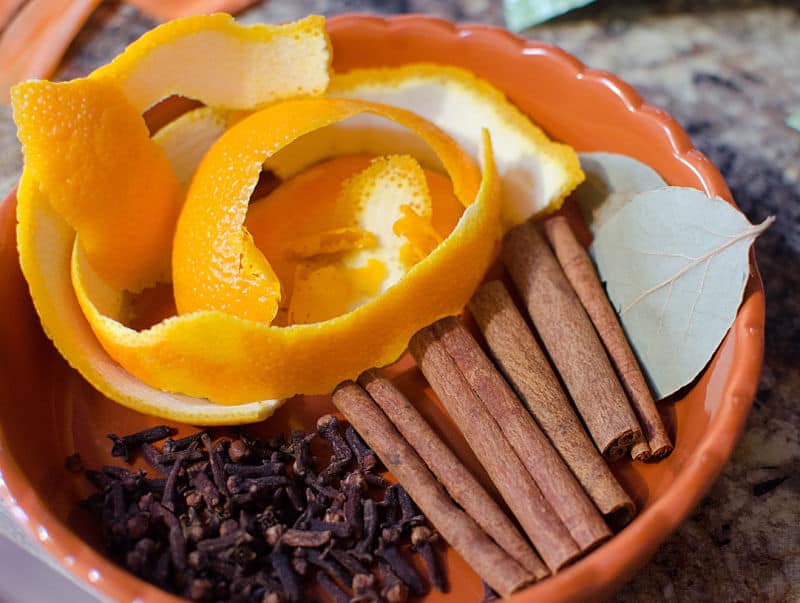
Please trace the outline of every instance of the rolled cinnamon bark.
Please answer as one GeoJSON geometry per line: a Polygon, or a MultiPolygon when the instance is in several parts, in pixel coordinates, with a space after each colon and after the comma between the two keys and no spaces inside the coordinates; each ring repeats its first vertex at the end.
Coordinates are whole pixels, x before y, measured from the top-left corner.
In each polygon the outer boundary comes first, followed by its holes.
{"type": "Polygon", "coordinates": [[[600,511],[615,526],[623,525],[630,520],[635,510],[634,505],[590,440],[543,352],[505,287],[500,281],[491,281],[480,287],[469,303],[469,309],[479,327],[496,362],[523,402],[600,511]]]}
{"type": "Polygon", "coordinates": [[[395,476],[440,534],[495,591],[506,597],[533,581],[533,576],[489,538],[471,517],[456,506],[410,445],[398,432],[368,394],[358,384],[347,380],[337,387],[333,395],[334,404],[395,476]]]}
{"type": "Polygon", "coordinates": [[[485,405],[529,473],[582,552],[592,549],[612,535],[598,511],[563,460],[517,397],[509,385],[460,320],[455,317],[448,317],[434,323],[435,332],[475,393],[485,405]]]}
{"type": "Polygon", "coordinates": [[[528,313],[569,393],[601,454],[611,462],[624,456],[635,443],[642,441],[642,432],[628,400],[590,320],[548,245],[538,232],[535,224],[529,221],[514,228],[506,234],[502,248],[502,259],[525,303],[528,313]]]}
{"type": "Polygon", "coordinates": [[[652,396],[633,351],[598,276],[594,264],[585,249],[577,240],[566,219],[561,215],[545,221],[545,233],[563,270],[596,329],[606,349],[639,420],[647,446],[633,446],[632,455],[636,460],[645,460],[650,455],[656,458],[661,458],[669,454],[673,447],[652,396]]]}
{"type": "Polygon", "coordinates": [[[422,459],[451,496],[497,544],[538,579],[544,578],[549,573],[539,557],[528,544],[511,521],[485,489],[443,441],[412,404],[383,374],[379,369],[369,369],[359,377],[358,382],[381,408],[395,427],[422,459]]]}
{"type": "Polygon", "coordinates": [[[435,332],[434,324],[415,333],[409,344],[409,350],[429,383],[463,434],[500,494],[550,570],[555,572],[579,556],[581,550],[542,493],[480,398],[476,395],[435,332]]]}

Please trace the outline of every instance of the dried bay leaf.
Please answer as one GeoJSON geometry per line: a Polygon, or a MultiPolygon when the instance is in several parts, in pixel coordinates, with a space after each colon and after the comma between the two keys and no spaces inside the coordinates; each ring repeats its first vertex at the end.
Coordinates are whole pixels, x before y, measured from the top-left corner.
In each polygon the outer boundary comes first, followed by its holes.
{"type": "Polygon", "coordinates": [[[756,237],[775,220],[771,217],[758,225],[752,225],[741,212],[721,199],[710,199],[703,192],[690,188],[668,187],[637,194],[597,229],[591,250],[601,278],[657,399],[666,397],[692,381],[706,365],[734,320],[749,276],[749,250],[756,237]]]}
{"type": "Polygon", "coordinates": [[[586,176],[585,181],[577,187],[570,197],[577,203],[590,230],[595,234],[602,224],[627,203],[638,193],[666,187],[667,183],[663,179],[654,169],[639,161],[624,155],[602,152],[578,153],[581,166],[586,176]]]}

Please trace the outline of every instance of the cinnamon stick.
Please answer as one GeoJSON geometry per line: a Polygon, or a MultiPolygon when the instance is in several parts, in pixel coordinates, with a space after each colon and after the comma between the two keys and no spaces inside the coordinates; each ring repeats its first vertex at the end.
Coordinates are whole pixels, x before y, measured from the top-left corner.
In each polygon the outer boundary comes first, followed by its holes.
{"type": "Polygon", "coordinates": [[[594,265],[584,247],[579,243],[565,218],[558,216],[545,221],[545,233],[563,270],[595,327],[606,349],[636,413],[646,441],[646,447],[634,447],[632,454],[636,460],[645,460],[651,453],[654,458],[661,458],[671,453],[672,445],[650,391],[623,329],[600,281],[594,265]]]}
{"type": "Polygon", "coordinates": [[[490,586],[503,596],[508,596],[533,581],[533,576],[490,539],[472,518],[456,506],[413,449],[392,424],[368,394],[358,385],[350,380],[339,385],[333,393],[333,402],[403,486],[418,506],[444,538],[490,586]]]}
{"type": "Polygon", "coordinates": [[[636,511],[634,505],[590,440],[543,352],[513,301],[506,287],[499,281],[492,281],[480,287],[469,303],[469,309],[479,327],[496,362],[527,408],[567,464],[599,510],[614,525],[625,525],[636,511]]]}
{"type": "Polygon", "coordinates": [[[540,559],[510,520],[480,483],[443,441],[409,400],[377,369],[369,369],[359,377],[358,382],[367,391],[397,429],[422,459],[451,496],[501,548],[538,579],[544,578],[549,572],[540,559]]]}
{"type": "Polygon", "coordinates": [[[511,446],[582,552],[592,549],[612,535],[603,519],[573,474],[499,372],[458,318],[448,317],[434,323],[435,332],[469,384],[493,417],[511,446]]]}
{"type": "Polygon", "coordinates": [[[617,460],[627,453],[632,445],[642,440],[641,429],[612,366],[587,314],[549,247],[538,232],[534,223],[529,221],[514,228],[506,234],[502,249],[502,259],[526,305],[528,313],[569,393],[601,454],[610,461],[617,460]]]}
{"type": "Polygon", "coordinates": [[[409,349],[420,369],[463,434],[500,494],[550,570],[554,572],[578,557],[580,549],[521,461],[481,399],[477,396],[436,333],[434,324],[416,333],[409,342],[409,349]]]}

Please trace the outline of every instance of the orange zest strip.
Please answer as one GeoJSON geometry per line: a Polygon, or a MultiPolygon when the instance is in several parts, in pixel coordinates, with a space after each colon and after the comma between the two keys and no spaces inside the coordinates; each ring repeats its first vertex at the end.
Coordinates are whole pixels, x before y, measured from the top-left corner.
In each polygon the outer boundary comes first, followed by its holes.
{"type": "Polygon", "coordinates": [[[316,96],[326,90],[330,75],[331,51],[323,17],[312,16],[284,25],[259,24],[248,26],[237,24],[229,14],[217,14],[209,16],[188,17],[166,23],[144,34],[110,63],[95,70],[89,77],[96,79],[107,79],[120,88],[140,113],[171,95],[180,95],[219,109],[251,110],[265,104],[300,95],[316,96]],[[215,57],[213,62],[196,59],[208,55],[215,57]]]}
{"type": "Polygon", "coordinates": [[[63,83],[29,82],[14,86],[14,113],[26,161],[17,197],[19,260],[44,329],[64,357],[99,391],[124,405],[146,413],[194,424],[244,423],[265,419],[282,401],[255,396],[245,403],[225,407],[203,396],[176,395],[140,380],[110,357],[96,337],[80,305],[73,281],[70,258],[84,260],[101,309],[119,319],[139,320],[128,294],[169,275],[174,228],[186,184],[204,152],[227,126],[229,113],[222,107],[205,107],[171,124],[151,138],[141,113],[150,100],[193,90],[203,102],[226,97],[232,106],[245,110],[302,92],[320,94],[328,84],[331,56],[323,19],[317,16],[283,26],[238,26],[226,14],[175,21],[161,26],[135,43],[116,61],[85,78],[63,83]],[[186,73],[184,59],[194,43],[223,61],[244,63],[226,75],[248,82],[273,64],[292,66],[293,74],[272,70],[279,78],[259,77],[254,86],[228,87],[226,78],[209,78],[205,72],[186,73]],[[147,72],[155,62],[157,77],[148,91],[147,72]]]}
{"type": "Polygon", "coordinates": [[[262,268],[268,263],[243,226],[250,197],[265,159],[301,136],[358,114],[367,113],[389,119],[417,133],[429,144],[453,178],[454,192],[464,205],[471,203],[478,188],[480,173],[471,157],[435,126],[408,111],[374,103],[344,99],[304,99],[274,105],[241,121],[222,136],[204,158],[192,183],[175,232],[173,255],[173,281],[178,312],[184,314],[199,310],[217,310],[248,319],[268,323],[275,317],[278,301],[262,285],[275,275],[262,273],[262,268]]]}
{"type": "Polygon", "coordinates": [[[271,415],[281,403],[272,399],[233,407],[220,405],[205,399],[166,392],[145,383],[132,375],[113,360],[101,346],[79,306],[70,276],[70,261],[75,233],[71,226],[53,209],[46,196],[26,170],[20,180],[17,210],[18,221],[17,236],[20,253],[20,262],[37,312],[42,319],[44,329],[64,358],[90,382],[98,391],[119,403],[140,412],[195,425],[215,425],[248,423],[262,420],[271,415]]]}
{"type": "Polygon", "coordinates": [[[231,14],[235,14],[254,4],[257,0],[128,0],[128,3],[134,6],[143,13],[157,20],[166,21],[178,18],[222,12],[231,14]]]}
{"type": "Polygon", "coordinates": [[[144,122],[117,88],[107,82],[83,78],[62,83],[35,81],[17,85],[12,92],[19,139],[23,144],[27,172],[47,194],[52,205],[75,229],[96,271],[117,288],[136,291],[169,277],[172,238],[183,193],[165,153],[151,139],[144,122]]]}
{"type": "MultiPolygon", "coordinates": [[[[576,153],[571,147],[550,140],[543,131],[509,101],[500,90],[466,70],[454,66],[426,63],[415,63],[391,68],[358,69],[334,76],[327,91],[328,96],[368,100],[408,109],[433,122],[454,138],[458,144],[477,157],[483,127],[489,130],[496,147],[495,159],[503,182],[504,224],[507,228],[533,216],[558,210],[565,198],[584,178],[576,153]]],[[[410,141],[398,137],[396,153],[410,153],[422,161],[423,157],[407,147],[410,141]]],[[[363,145],[371,140],[382,140],[393,133],[385,128],[369,137],[355,140],[363,145]]],[[[324,145],[308,140],[305,145],[324,149],[324,145]]],[[[311,153],[305,153],[306,162],[315,160],[311,153]]],[[[370,151],[369,147],[362,146],[358,151],[370,151]]]]}
{"type": "MultiPolygon", "coordinates": [[[[354,377],[368,366],[390,364],[402,354],[412,333],[441,317],[459,312],[483,277],[493,255],[499,231],[500,203],[499,187],[488,133],[484,133],[482,152],[483,175],[476,189],[474,179],[481,176],[472,160],[454,160],[462,154],[456,145],[443,154],[442,162],[453,169],[450,175],[459,193],[477,192],[472,199],[462,198],[467,206],[453,232],[394,286],[350,312],[324,322],[278,327],[213,310],[202,310],[168,319],[140,333],[123,325],[113,314],[116,298],[94,274],[79,246],[74,249],[71,266],[73,287],[83,311],[100,343],[112,358],[145,383],[162,390],[212,399],[222,404],[237,404],[260,399],[289,397],[297,393],[325,394],[343,379],[354,377]],[[101,306],[113,316],[104,315],[101,306]]],[[[206,164],[215,153],[228,146],[223,135],[199,169],[196,182],[210,177],[218,171],[206,164]]],[[[361,102],[335,101],[340,116],[364,108],[361,102]]],[[[313,109],[292,114],[324,123],[329,120],[320,106],[316,116],[313,109]]],[[[253,173],[253,181],[240,182],[240,188],[249,190],[259,171],[243,160],[242,170],[253,173]]],[[[233,230],[241,233],[241,223],[226,217],[233,230]]],[[[282,141],[284,129],[276,127],[275,140],[282,141]]],[[[410,116],[426,129],[433,128],[426,121],[410,116]]],[[[242,130],[251,128],[256,122],[244,120],[242,130]]],[[[434,128],[443,145],[449,140],[434,128]]],[[[238,143],[240,132],[227,139],[238,143]]],[[[279,145],[264,139],[265,148],[279,145]]],[[[181,244],[191,245],[190,235],[181,244]]],[[[276,110],[274,106],[256,115],[276,110]]],[[[192,216],[201,223],[203,216],[192,216]]],[[[181,270],[179,259],[174,268],[181,270]]]]}
{"type": "Polygon", "coordinates": [[[64,53],[94,9],[100,4],[100,0],[30,0],[16,15],[0,36],[0,101],[8,103],[10,86],[25,80],[49,77],[55,70],[64,53]]]}

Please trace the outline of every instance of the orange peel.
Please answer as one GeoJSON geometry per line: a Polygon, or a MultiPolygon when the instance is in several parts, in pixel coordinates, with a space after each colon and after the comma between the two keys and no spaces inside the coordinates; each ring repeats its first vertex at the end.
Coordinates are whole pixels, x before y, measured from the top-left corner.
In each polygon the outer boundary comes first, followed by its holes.
{"type": "Polygon", "coordinates": [[[103,348],[91,328],[78,302],[71,280],[70,265],[75,236],[74,230],[52,206],[36,181],[25,170],[20,181],[18,191],[18,227],[17,234],[21,266],[27,281],[34,305],[42,321],[43,328],[64,358],[89,382],[104,395],[125,406],[144,413],[196,425],[214,425],[248,423],[262,420],[271,415],[280,404],[278,400],[267,400],[234,406],[222,406],[208,400],[163,391],[138,379],[113,360],[103,348]]]}
{"type": "MultiPolygon", "coordinates": [[[[281,305],[273,325],[292,324],[287,313],[294,295],[294,279],[298,266],[308,260],[317,266],[342,262],[349,251],[360,249],[376,249],[379,245],[378,237],[371,232],[355,227],[360,209],[351,203],[341,204],[342,194],[346,185],[375,161],[372,155],[345,155],[326,160],[285,181],[267,195],[249,206],[245,225],[259,248],[264,254],[281,282],[281,305]]],[[[463,204],[454,196],[450,179],[442,173],[424,170],[425,184],[404,179],[410,198],[425,187],[430,194],[432,215],[421,217],[412,211],[415,224],[406,225],[407,216],[395,223],[405,238],[414,237],[414,246],[425,250],[424,256],[452,231],[464,209],[463,204]]],[[[401,212],[381,204],[382,210],[395,215],[402,212],[408,199],[397,199],[401,212]]],[[[384,234],[391,228],[393,236],[395,226],[388,220],[382,225],[384,234]]],[[[418,258],[413,259],[402,267],[407,270],[418,258]]]]}
{"type": "MultiPolygon", "coordinates": [[[[407,110],[361,100],[312,97],[324,91],[330,76],[330,47],[321,17],[282,26],[239,27],[227,16],[217,15],[170,22],[143,36],[114,61],[86,78],[63,84],[31,83],[18,86],[15,106],[24,135],[26,163],[18,195],[20,261],[45,330],[68,361],[102,393],[130,407],[167,418],[199,424],[241,423],[266,418],[281,403],[277,401],[297,393],[321,394],[370,366],[386,364],[401,356],[413,332],[443,316],[460,311],[490,264],[498,236],[501,202],[490,134],[483,130],[480,151],[470,149],[482,166],[441,129],[407,110]],[[423,205],[392,202],[391,231],[375,233],[357,220],[347,231],[323,233],[301,250],[342,248],[338,253],[361,262],[348,267],[370,273],[356,282],[368,300],[336,317],[283,327],[271,324],[280,300],[280,281],[244,226],[247,204],[264,161],[292,141],[330,125],[367,114],[395,122],[426,143],[435,164],[444,167],[451,179],[446,186],[414,164],[400,176],[422,196],[423,205]],[[139,332],[125,323],[131,316],[130,293],[171,275],[179,313],[139,332]],[[207,104],[169,124],[150,140],[140,112],[175,93],[207,104]],[[450,218],[433,220],[425,179],[453,195],[466,208],[442,243],[437,233],[450,218]],[[139,257],[120,234],[130,230],[150,230],[155,223],[154,244],[139,257]],[[149,196],[134,189],[153,167],[163,199],[151,209],[149,196]],[[54,175],[82,169],[87,172],[62,199],[54,175]],[[199,52],[215,54],[214,78],[185,59],[199,52]],[[390,277],[377,252],[388,246],[403,268],[390,277]],[[70,151],[59,158],[48,148],[48,127],[70,151]],[[113,246],[124,247],[110,268],[113,246]],[[164,235],[181,211],[172,238],[164,235]],[[70,119],[82,124],[70,134],[70,119]],[[131,189],[114,187],[121,178],[131,189]]],[[[321,255],[302,260],[311,266],[321,255]]],[[[384,203],[386,190],[375,194],[384,203]]]]}
{"type": "MultiPolygon", "coordinates": [[[[565,198],[584,178],[577,155],[571,147],[553,141],[495,87],[464,69],[440,64],[414,63],[398,67],[358,69],[346,73],[334,75],[326,92],[329,97],[363,99],[410,110],[438,126],[476,158],[483,128],[488,129],[494,142],[496,163],[503,190],[503,224],[507,228],[530,218],[557,210],[565,198]]],[[[266,166],[282,177],[288,177],[325,157],[350,153],[410,154],[426,166],[437,167],[436,159],[419,139],[390,123],[365,116],[315,133],[267,161],[266,166]]]]}
{"type": "Polygon", "coordinates": [[[220,137],[229,126],[228,120],[225,112],[208,107],[200,107],[184,114],[170,122],[160,129],[152,136],[152,140],[161,147],[171,165],[177,179],[183,189],[187,189],[190,182],[200,162],[214,142],[220,137]]]}
{"type": "Polygon", "coordinates": [[[77,232],[95,269],[109,282],[122,289],[139,290],[169,275],[169,252],[182,196],[182,192],[165,153],[151,140],[144,122],[117,88],[107,82],[80,79],[62,83],[32,81],[15,86],[11,91],[19,137],[23,146],[26,173],[45,191],[54,208],[77,232]],[[147,211],[143,211],[142,201],[147,199],[147,211]]]}
{"type": "MultiPolygon", "coordinates": [[[[365,111],[391,116],[415,127],[432,142],[449,171],[457,197],[467,206],[454,231],[426,257],[413,266],[397,284],[352,311],[323,322],[279,327],[217,310],[200,309],[171,318],[141,332],[126,327],[112,315],[120,308],[107,284],[92,274],[92,268],[78,246],[72,260],[72,281],[80,304],[99,341],[112,357],[141,380],[159,389],[206,397],[224,404],[237,404],[263,398],[283,398],[297,393],[318,394],[328,393],[341,380],[354,377],[367,366],[389,364],[401,355],[414,331],[446,315],[459,312],[480,281],[491,260],[497,238],[500,206],[499,192],[489,136],[485,134],[482,155],[483,172],[450,138],[421,118],[401,110],[358,101],[326,99],[311,99],[271,106],[235,125],[214,145],[199,168],[179,222],[174,253],[176,297],[180,308],[181,291],[178,276],[186,267],[182,250],[195,250],[194,232],[205,225],[206,193],[235,190],[238,194],[226,198],[233,206],[247,198],[255,182],[264,149],[277,148],[289,137],[310,129],[310,124],[321,125],[365,111]],[[230,177],[226,160],[229,156],[243,157],[240,176],[230,177]],[[269,125],[263,139],[248,153],[241,155],[253,133],[269,125]],[[290,121],[272,121],[280,115],[290,121]]],[[[212,291],[226,283],[204,274],[197,281],[189,280],[188,296],[195,296],[199,285],[212,291]]],[[[216,262],[228,275],[237,266],[235,254],[208,258],[206,270],[216,262]]],[[[241,220],[228,219],[225,235],[242,238],[244,214],[236,210],[241,220]]],[[[238,311],[248,315],[251,300],[246,291],[236,301],[238,311]]],[[[257,310],[264,308],[257,298],[253,302],[257,310]]],[[[213,297],[199,297],[203,303],[213,297]]]]}
{"type": "Polygon", "coordinates": [[[358,231],[372,234],[374,245],[342,249],[342,253],[319,255],[297,265],[294,278],[288,317],[290,324],[316,322],[329,319],[353,310],[369,299],[385,291],[399,281],[415,263],[427,255],[439,241],[424,251],[416,246],[422,238],[417,233],[425,228],[431,232],[432,202],[423,169],[411,156],[394,156],[375,158],[368,167],[348,180],[336,200],[336,211],[341,222],[355,223],[358,231]]]}
{"type": "Polygon", "coordinates": [[[21,265],[44,329],[66,360],[103,394],[141,412],[196,424],[240,423],[261,420],[273,413],[279,401],[266,400],[224,408],[207,399],[169,393],[142,382],[118,365],[98,343],[81,311],[70,278],[70,257],[76,236],[102,281],[117,290],[137,291],[169,276],[172,235],[186,186],[200,157],[221,131],[229,113],[224,106],[244,111],[301,93],[320,94],[329,82],[331,55],[323,17],[312,17],[284,26],[239,26],[226,14],[175,21],[159,27],[132,44],[119,58],[85,78],[63,83],[27,82],[13,88],[14,110],[26,161],[18,193],[18,247],[21,265]],[[267,68],[280,64],[282,69],[255,84],[230,88],[224,77],[208,79],[208,73],[182,69],[192,45],[207,43],[226,60],[246,60],[226,77],[257,78],[267,68]],[[159,100],[174,94],[193,96],[211,105],[224,97],[226,102],[181,118],[150,139],[140,112],[159,100]],[[148,82],[146,72],[152,67],[160,76],[148,82]]]}
{"type": "Polygon", "coordinates": [[[365,101],[317,98],[289,101],[273,105],[241,121],[222,136],[206,155],[192,183],[175,232],[173,255],[173,283],[178,312],[184,314],[199,310],[218,310],[243,318],[268,323],[272,321],[277,311],[280,292],[277,279],[262,252],[256,248],[244,224],[250,197],[264,160],[302,136],[354,116],[366,113],[391,120],[418,134],[434,151],[451,176],[454,192],[464,205],[471,203],[478,188],[480,173],[472,159],[445,134],[427,121],[408,111],[365,101]]]}
{"type": "Polygon", "coordinates": [[[167,97],[178,94],[216,108],[248,110],[290,97],[322,94],[329,83],[331,56],[330,42],[325,30],[325,17],[311,16],[283,25],[239,25],[229,14],[180,18],[159,26],[146,33],[108,64],[97,69],[88,77],[106,80],[118,87],[140,113],[167,97]],[[198,61],[201,56],[214,56],[212,62],[198,61]]]}

